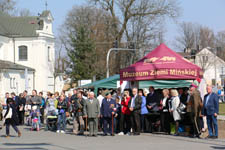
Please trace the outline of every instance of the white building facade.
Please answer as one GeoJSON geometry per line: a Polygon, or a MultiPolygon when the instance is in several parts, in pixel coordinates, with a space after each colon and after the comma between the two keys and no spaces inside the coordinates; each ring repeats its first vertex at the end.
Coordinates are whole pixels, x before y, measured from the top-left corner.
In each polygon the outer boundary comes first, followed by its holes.
{"type": "Polygon", "coordinates": [[[1,69],[0,91],[1,95],[6,91],[10,92],[13,91],[19,93],[28,88],[29,92],[33,89],[39,91],[48,92],[46,91],[54,92],[54,73],[55,51],[55,38],[53,33],[52,28],[53,17],[49,11],[44,11],[41,15],[34,17],[10,17],[0,13],[0,59],[20,66],[20,69],[1,69]],[[25,87],[24,69],[29,67],[27,74],[27,79],[28,87],[25,87]],[[15,81],[13,88],[9,83],[11,77],[15,81]],[[17,83],[17,86],[14,85],[17,83]]]}
{"type": "Polygon", "coordinates": [[[225,62],[215,54],[212,51],[209,47],[203,49],[196,54],[195,63],[197,65],[202,68],[204,72],[204,76],[203,76],[207,83],[207,84],[212,85],[223,85],[221,77],[222,73],[222,67],[225,67],[225,62]]]}
{"type": "Polygon", "coordinates": [[[0,93],[2,98],[4,95],[4,93],[9,92],[9,93],[13,92],[18,93],[24,90],[25,88],[30,93],[34,86],[34,78],[35,70],[31,68],[13,63],[8,61],[4,61],[0,60],[0,93]],[[27,84],[27,88],[26,86],[27,84]]]}

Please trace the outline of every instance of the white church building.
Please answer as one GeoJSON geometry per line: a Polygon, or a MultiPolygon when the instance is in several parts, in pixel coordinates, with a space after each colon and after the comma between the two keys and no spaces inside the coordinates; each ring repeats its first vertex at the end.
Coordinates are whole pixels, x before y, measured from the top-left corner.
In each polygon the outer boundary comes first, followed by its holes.
{"type": "Polygon", "coordinates": [[[10,16],[0,13],[0,97],[3,97],[5,92],[14,92],[18,94],[22,92],[26,89],[28,91],[29,95],[33,89],[36,89],[39,93],[39,91],[48,92],[46,91],[54,92],[54,73],[55,51],[55,38],[52,30],[52,26],[53,18],[50,11],[43,11],[39,16],[29,17],[14,17],[10,16]]]}
{"type": "Polygon", "coordinates": [[[197,53],[196,54],[195,62],[194,63],[199,66],[199,67],[203,69],[204,73],[204,76],[203,76],[207,83],[207,84],[212,85],[223,85],[223,84],[221,76],[223,74],[225,74],[225,72],[222,71],[223,68],[223,71],[225,67],[225,63],[224,60],[223,60],[214,53],[213,52],[212,48],[208,47],[204,48],[197,53]]]}

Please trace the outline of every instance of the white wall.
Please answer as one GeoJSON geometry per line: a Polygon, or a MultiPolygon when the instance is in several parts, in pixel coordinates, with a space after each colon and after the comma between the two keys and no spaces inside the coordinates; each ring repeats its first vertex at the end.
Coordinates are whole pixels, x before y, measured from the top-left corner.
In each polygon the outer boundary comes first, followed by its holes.
{"type": "MultiPolygon", "coordinates": [[[[54,35],[52,31],[52,20],[48,18],[44,19],[44,26],[43,30],[37,30],[37,32],[39,36],[38,37],[22,38],[15,38],[15,63],[29,67],[35,69],[35,82],[34,86],[35,88],[39,93],[39,91],[48,92],[46,91],[54,92],[54,74],[55,52],[55,40],[54,35]],[[21,46],[24,45],[28,47],[28,59],[27,61],[23,61],[19,60],[19,46],[21,46]],[[48,59],[48,47],[50,47],[50,62],[48,59]]],[[[12,38],[11,38],[0,36],[0,45],[3,44],[0,48],[0,58],[1,60],[5,60],[13,62],[14,60],[14,43],[12,38]]]]}
{"type": "Polygon", "coordinates": [[[208,64],[205,71],[203,76],[207,83],[208,84],[212,84],[212,80],[215,79],[216,79],[217,82],[220,86],[221,84],[221,80],[220,76],[221,74],[221,70],[222,66],[225,66],[225,62],[223,60],[216,56],[210,51],[206,48],[203,49],[203,50],[199,52],[196,56],[195,63],[196,64],[200,67],[202,66],[201,63],[202,65],[202,61],[201,57],[204,55],[207,55],[208,56],[208,60],[207,64],[208,64]]]}
{"type": "MultiPolygon", "coordinates": [[[[53,88],[49,88],[49,80],[53,80],[50,82],[53,83],[54,63],[55,58],[54,57],[55,52],[54,43],[54,39],[49,39],[41,37],[36,37],[38,38],[16,38],[15,41],[15,63],[30,67],[35,69],[35,88],[39,91],[49,91],[53,92],[53,88]],[[24,45],[28,47],[28,59],[27,61],[23,61],[19,60],[19,46],[21,46],[24,45]],[[51,54],[51,61],[48,60],[48,47],[50,47],[51,54]]],[[[9,38],[9,42],[4,44],[5,45],[1,48],[4,52],[4,56],[8,56],[6,57],[2,57],[4,61],[5,60],[12,61],[12,63],[14,59],[13,50],[13,43],[9,38]]],[[[53,86],[54,85],[50,86],[53,87],[53,86]]]]}
{"type": "MultiPolygon", "coordinates": [[[[35,89],[37,89],[37,91],[49,91],[53,92],[54,86],[55,85],[50,85],[47,83],[54,83],[53,73],[54,73],[55,50],[54,39],[49,39],[45,37],[39,37],[35,38],[16,38],[15,41],[15,63],[23,65],[35,69],[35,89]],[[22,46],[20,45],[24,45],[28,47],[28,59],[27,61],[23,61],[19,60],[19,46],[22,46]],[[48,47],[50,47],[50,54],[51,59],[49,62],[48,57],[48,47]]],[[[14,60],[14,53],[13,44],[14,46],[12,39],[7,38],[9,40],[5,40],[0,39],[0,41],[2,40],[3,45],[0,49],[0,59],[9,61],[13,62],[14,60]]]]}
{"type": "MultiPolygon", "coordinates": [[[[6,92],[10,92],[8,93],[15,92],[17,94],[22,93],[25,89],[25,71],[23,70],[10,70],[6,69],[8,70],[2,70],[0,74],[0,97],[3,98],[6,92]]],[[[28,71],[28,76],[29,86],[28,93],[32,94],[31,93],[31,92],[33,89],[33,73],[32,71],[28,71]]]]}

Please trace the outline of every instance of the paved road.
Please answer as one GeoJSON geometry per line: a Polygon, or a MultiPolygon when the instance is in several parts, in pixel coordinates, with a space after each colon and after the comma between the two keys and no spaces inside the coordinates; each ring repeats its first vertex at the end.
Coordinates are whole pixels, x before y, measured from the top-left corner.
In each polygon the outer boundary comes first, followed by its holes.
{"type": "Polygon", "coordinates": [[[25,127],[19,127],[22,132],[22,137],[18,138],[15,133],[11,128],[11,135],[15,135],[7,139],[4,137],[5,131],[5,127],[0,132],[0,150],[14,150],[18,149],[20,150],[24,149],[29,150],[45,150],[49,149],[56,150],[151,150],[197,150],[205,150],[212,149],[216,150],[225,149],[225,140],[211,140],[195,139],[183,137],[178,137],[165,135],[153,134],[143,134],[140,136],[120,136],[116,135],[115,137],[107,136],[109,137],[98,136],[97,138],[91,137],[79,136],[71,135],[70,133],[62,134],[51,132],[47,132],[42,130],[38,132],[33,131],[31,132],[28,127],[24,126],[25,127]]]}

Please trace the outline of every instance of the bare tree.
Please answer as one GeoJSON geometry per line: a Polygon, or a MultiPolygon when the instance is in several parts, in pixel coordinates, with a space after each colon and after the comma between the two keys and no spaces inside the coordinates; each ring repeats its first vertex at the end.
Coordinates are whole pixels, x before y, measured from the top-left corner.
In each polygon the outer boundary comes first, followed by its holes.
{"type": "Polygon", "coordinates": [[[25,8],[20,9],[16,7],[17,2],[15,1],[17,0],[0,0],[0,12],[2,12],[9,15],[14,16],[32,16],[33,14],[29,9],[25,8]]]}
{"type": "Polygon", "coordinates": [[[67,57],[67,53],[65,51],[64,44],[63,44],[61,39],[59,38],[61,37],[57,37],[56,39],[56,43],[55,48],[56,46],[55,60],[55,64],[54,69],[55,67],[54,71],[55,69],[55,77],[57,77],[57,74],[65,73],[67,68],[69,67],[69,62],[67,57]]]}
{"type": "Polygon", "coordinates": [[[131,64],[133,62],[141,58],[150,50],[154,48],[161,43],[165,42],[164,37],[164,28],[161,24],[162,20],[160,18],[158,19],[154,19],[154,20],[149,17],[138,16],[130,19],[128,23],[127,28],[125,32],[125,38],[127,41],[129,46],[129,43],[133,43],[135,49],[138,49],[138,51],[135,51],[135,55],[131,53],[128,53],[124,54],[128,57],[121,56],[124,58],[121,66],[122,68],[127,66],[131,64]],[[151,22],[151,24],[148,23],[151,22]]]}
{"type": "Polygon", "coordinates": [[[214,31],[210,29],[207,27],[201,27],[200,30],[200,34],[199,39],[200,37],[200,41],[199,45],[203,48],[208,47],[214,48],[215,44],[215,40],[214,31]]]}
{"type": "Polygon", "coordinates": [[[19,10],[18,16],[24,17],[28,16],[32,16],[34,14],[28,9],[24,8],[24,9],[19,10]]]}
{"type": "Polygon", "coordinates": [[[117,35],[118,42],[119,41],[121,41],[125,31],[126,31],[129,20],[133,18],[134,17],[138,17],[142,16],[143,17],[148,16],[152,17],[152,20],[159,17],[163,17],[167,16],[173,18],[178,16],[179,12],[178,3],[174,0],[117,0],[119,1],[113,0],[94,0],[96,4],[98,4],[104,9],[110,13],[113,19],[113,20],[117,20],[117,18],[121,18],[120,21],[120,29],[117,35]],[[119,12],[116,11],[117,8],[119,12]]]}
{"type": "MultiPolygon", "coordinates": [[[[114,30],[112,30],[114,21],[112,21],[112,17],[109,14],[109,13],[102,9],[91,6],[84,6],[80,7],[74,7],[70,10],[64,23],[62,26],[61,31],[60,39],[67,51],[72,51],[70,50],[74,49],[73,41],[74,37],[76,39],[75,35],[80,29],[80,27],[85,28],[85,30],[89,33],[88,35],[91,40],[94,41],[95,49],[94,48],[95,56],[95,61],[94,61],[90,64],[91,68],[95,68],[96,76],[97,80],[98,79],[105,77],[106,68],[105,67],[107,50],[112,47],[112,45],[115,35],[114,30]]],[[[110,62],[110,66],[112,66],[116,62],[112,60],[110,62]]],[[[85,42],[84,45],[85,47],[85,42]]]]}
{"type": "Polygon", "coordinates": [[[214,48],[215,46],[215,40],[214,31],[208,28],[198,24],[196,24],[189,22],[184,22],[180,24],[179,23],[178,33],[179,31],[179,36],[176,37],[176,46],[180,49],[202,49],[208,47],[214,48]]]}
{"type": "Polygon", "coordinates": [[[184,22],[180,24],[179,23],[178,30],[180,34],[177,38],[176,36],[177,43],[178,41],[178,45],[177,47],[182,49],[187,48],[194,48],[195,46],[195,36],[196,38],[195,28],[194,24],[190,22],[184,22]]]}
{"type": "Polygon", "coordinates": [[[7,13],[5,14],[10,14],[14,13],[15,9],[16,1],[14,0],[0,0],[0,12],[7,13]]]}
{"type": "MultiPolygon", "coordinates": [[[[150,45],[147,41],[151,41],[155,39],[159,35],[163,35],[158,31],[154,32],[158,26],[162,27],[165,18],[176,18],[179,14],[179,9],[178,4],[176,0],[94,0],[95,4],[110,13],[114,21],[119,19],[119,24],[115,23],[113,27],[114,27],[114,32],[117,35],[113,38],[118,40],[120,46],[122,42],[132,41],[136,43],[137,47],[145,49],[144,45],[148,46],[150,45]]],[[[117,64],[114,68],[114,72],[118,72],[120,68],[124,67],[127,63],[127,61],[130,57],[130,55],[126,53],[127,54],[117,53],[116,60],[117,64]]],[[[144,52],[136,52],[139,54],[144,52]]],[[[152,47],[147,47],[150,48],[152,47]]]]}
{"type": "Polygon", "coordinates": [[[221,31],[217,33],[216,35],[215,48],[216,46],[218,56],[222,59],[225,60],[225,31],[221,31]]]}
{"type": "Polygon", "coordinates": [[[221,31],[217,33],[216,40],[216,45],[220,47],[225,47],[225,31],[221,31]]]}

